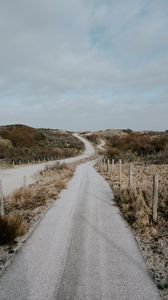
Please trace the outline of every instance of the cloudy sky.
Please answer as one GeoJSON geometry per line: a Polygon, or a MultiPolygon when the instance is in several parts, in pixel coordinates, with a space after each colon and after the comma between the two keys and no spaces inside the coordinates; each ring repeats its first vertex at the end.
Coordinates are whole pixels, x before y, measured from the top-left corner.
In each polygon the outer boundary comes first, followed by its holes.
{"type": "Polygon", "coordinates": [[[46,127],[76,130],[90,130],[110,128],[125,128],[163,130],[168,129],[168,0],[48,0],[0,0],[0,124],[22,123],[36,127],[46,127]]]}

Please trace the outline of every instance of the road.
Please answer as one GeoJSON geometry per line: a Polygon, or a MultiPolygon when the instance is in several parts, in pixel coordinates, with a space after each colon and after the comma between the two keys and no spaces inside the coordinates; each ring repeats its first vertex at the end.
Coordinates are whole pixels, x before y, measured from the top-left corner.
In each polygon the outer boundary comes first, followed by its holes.
{"type": "Polygon", "coordinates": [[[104,140],[100,139],[100,144],[96,147],[99,149],[103,151],[104,150],[105,142],[104,140]]]}
{"type": "MultiPolygon", "coordinates": [[[[39,164],[29,165],[25,166],[8,169],[0,169],[0,179],[2,180],[3,188],[3,192],[4,196],[8,195],[16,189],[22,187],[24,182],[23,177],[26,176],[26,180],[27,184],[31,184],[34,183],[35,179],[34,175],[38,172],[45,168],[46,164],[47,163],[43,163],[39,164]]],[[[88,141],[77,134],[73,134],[82,141],[85,145],[85,151],[79,156],[62,160],[60,160],[60,162],[64,162],[64,161],[68,163],[77,161],[91,156],[94,155],[94,149],[88,141]]],[[[51,164],[55,163],[55,161],[48,163],[51,164]]]]}
{"type": "Polygon", "coordinates": [[[16,255],[14,261],[8,267],[0,279],[0,300],[101,300],[154,300],[159,299],[158,293],[133,236],[115,204],[111,190],[108,184],[96,171],[93,166],[94,162],[88,162],[78,166],[75,175],[69,183],[67,188],[61,192],[60,197],[49,210],[34,232],[16,255]]]}

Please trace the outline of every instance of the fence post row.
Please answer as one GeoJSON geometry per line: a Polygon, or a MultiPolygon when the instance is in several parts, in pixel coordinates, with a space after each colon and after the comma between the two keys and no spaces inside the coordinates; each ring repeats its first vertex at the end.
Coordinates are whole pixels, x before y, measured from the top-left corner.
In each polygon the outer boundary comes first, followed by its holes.
{"type": "MultiPolygon", "coordinates": [[[[157,209],[158,211],[158,188],[159,178],[158,174],[154,174],[153,177],[153,186],[152,205],[152,217],[154,222],[157,222],[158,216],[157,209]]],[[[108,173],[110,170],[110,162],[108,158],[106,161],[105,157],[101,157],[100,162],[101,167],[104,171],[104,166],[108,173]],[[107,165],[106,163],[107,160],[107,165]],[[107,170],[106,168],[107,166],[107,170]]],[[[133,164],[131,163],[129,163],[129,176],[128,180],[129,186],[131,189],[133,185],[133,164]]],[[[119,185],[121,191],[122,183],[122,161],[123,160],[119,159],[119,185]]],[[[111,170],[113,173],[114,169],[115,163],[114,159],[112,159],[112,163],[111,170]]]]}

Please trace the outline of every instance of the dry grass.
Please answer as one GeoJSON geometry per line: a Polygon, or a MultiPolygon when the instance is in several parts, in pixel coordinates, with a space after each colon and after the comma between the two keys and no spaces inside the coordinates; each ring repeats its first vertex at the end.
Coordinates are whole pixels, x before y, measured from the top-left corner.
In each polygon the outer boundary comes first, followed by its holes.
{"type": "Polygon", "coordinates": [[[122,165],[122,174],[121,187],[119,181],[119,164],[115,164],[113,172],[108,172],[97,166],[97,168],[110,184],[114,192],[116,202],[117,202],[125,218],[134,230],[136,238],[142,251],[157,286],[160,292],[161,299],[168,299],[168,221],[168,165],[149,165],[134,163],[133,174],[133,183],[132,188],[129,187],[128,174],[129,165],[126,163],[122,165]],[[152,177],[154,173],[159,173],[159,185],[158,208],[158,222],[153,224],[152,217],[152,177]]]}
{"type": "Polygon", "coordinates": [[[27,224],[26,224],[21,216],[13,215],[8,215],[4,216],[0,216],[0,243],[1,245],[9,243],[13,243],[17,236],[20,236],[25,234],[28,228],[27,224]]]}
{"type": "Polygon", "coordinates": [[[116,199],[120,207],[121,207],[125,217],[129,223],[135,229],[143,231],[145,227],[146,230],[149,225],[150,227],[151,219],[151,209],[146,203],[142,192],[137,190],[137,188],[130,189],[128,188],[122,188],[121,191],[116,193],[116,199]]]}
{"type": "Polygon", "coordinates": [[[104,139],[106,142],[105,151],[105,155],[110,159],[121,159],[126,162],[129,161],[136,161],[134,160],[140,161],[144,160],[148,163],[156,163],[154,164],[168,163],[168,132],[138,132],[134,131],[127,129],[129,130],[109,130],[94,132],[87,134],[89,139],[95,141],[99,139],[104,139]]]}
{"type": "Polygon", "coordinates": [[[137,163],[133,165],[133,184],[130,190],[128,182],[129,175],[128,177],[129,164],[125,162],[122,166],[122,170],[121,189],[119,182],[119,164],[117,163],[112,173],[100,170],[103,174],[109,181],[113,189],[115,196],[115,198],[119,205],[125,217],[130,224],[133,228],[141,233],[149,232],[149,228],[154,235],[157,226],[152,222],[152,175],[158,173],[159,175],[159,204],[158,209],[159,221],[161,217],[164,220],[168,219],[168,165],[147,165],[137,163]]]}
{"type": "Polygon", "coordinates": [[[57,163],[53,165],[47,165],[46,168],[37,175],[37,182],[31,186],[18,189],[13,192],[9,197],[5,199],[5,216],[0,216],[0,245],[12,243],[16,238],[18,236],[25,234],[28,229],[30,225],[34,224],[40,217],[47,208],[57,197],[60,191],[66,187],[67,183],[72,176],[75,169],[75,165],[69,165],[57,163]]]}
{"type": "Polygon", "coordinates": [[[45,170],[40,173],[37,178],[37,183],[29,187],[21,188],[12,193],[5,201],[5,211],[7,214],[14,213],[20,215],[29,223],[33,223],[37,218],[46,208],[50,203],[56,199],[59,193],[62,189],[66,187],[68,181],[72,176],[74,172],[74,167],[66,165],[57,164],[51,167],[48,165],[45,170]]]}
{"type": "Polygon", "coordinates": [[[68,182],[73,175],[76,167],[82,161],[79,161],[73,164],[60,163],[50,164],[46,165],[46,168],[37,175],[37,182],[31,186],[18,189],[13,192],[9,197],[5,199],[5,214],[9,215],[14,214],[22,217],[27,224],[32,225],[37,221],[38,221],[40,217],[57,197],[61,190],[65,188],[68,182]]]}

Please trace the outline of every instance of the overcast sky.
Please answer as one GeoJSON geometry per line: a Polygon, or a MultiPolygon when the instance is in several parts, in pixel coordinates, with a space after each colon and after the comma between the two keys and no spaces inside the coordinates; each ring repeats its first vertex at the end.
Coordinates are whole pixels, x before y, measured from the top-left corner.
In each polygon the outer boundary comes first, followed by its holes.
{"type": "Polygon", "coordinates": [[[90,130],[110,128],[122,128],[164,130],[168,128],[168,0],[4,0],[0,0],[0,124],[22,123],[36,127],[47,127],[74,130],[90,130]]]}

